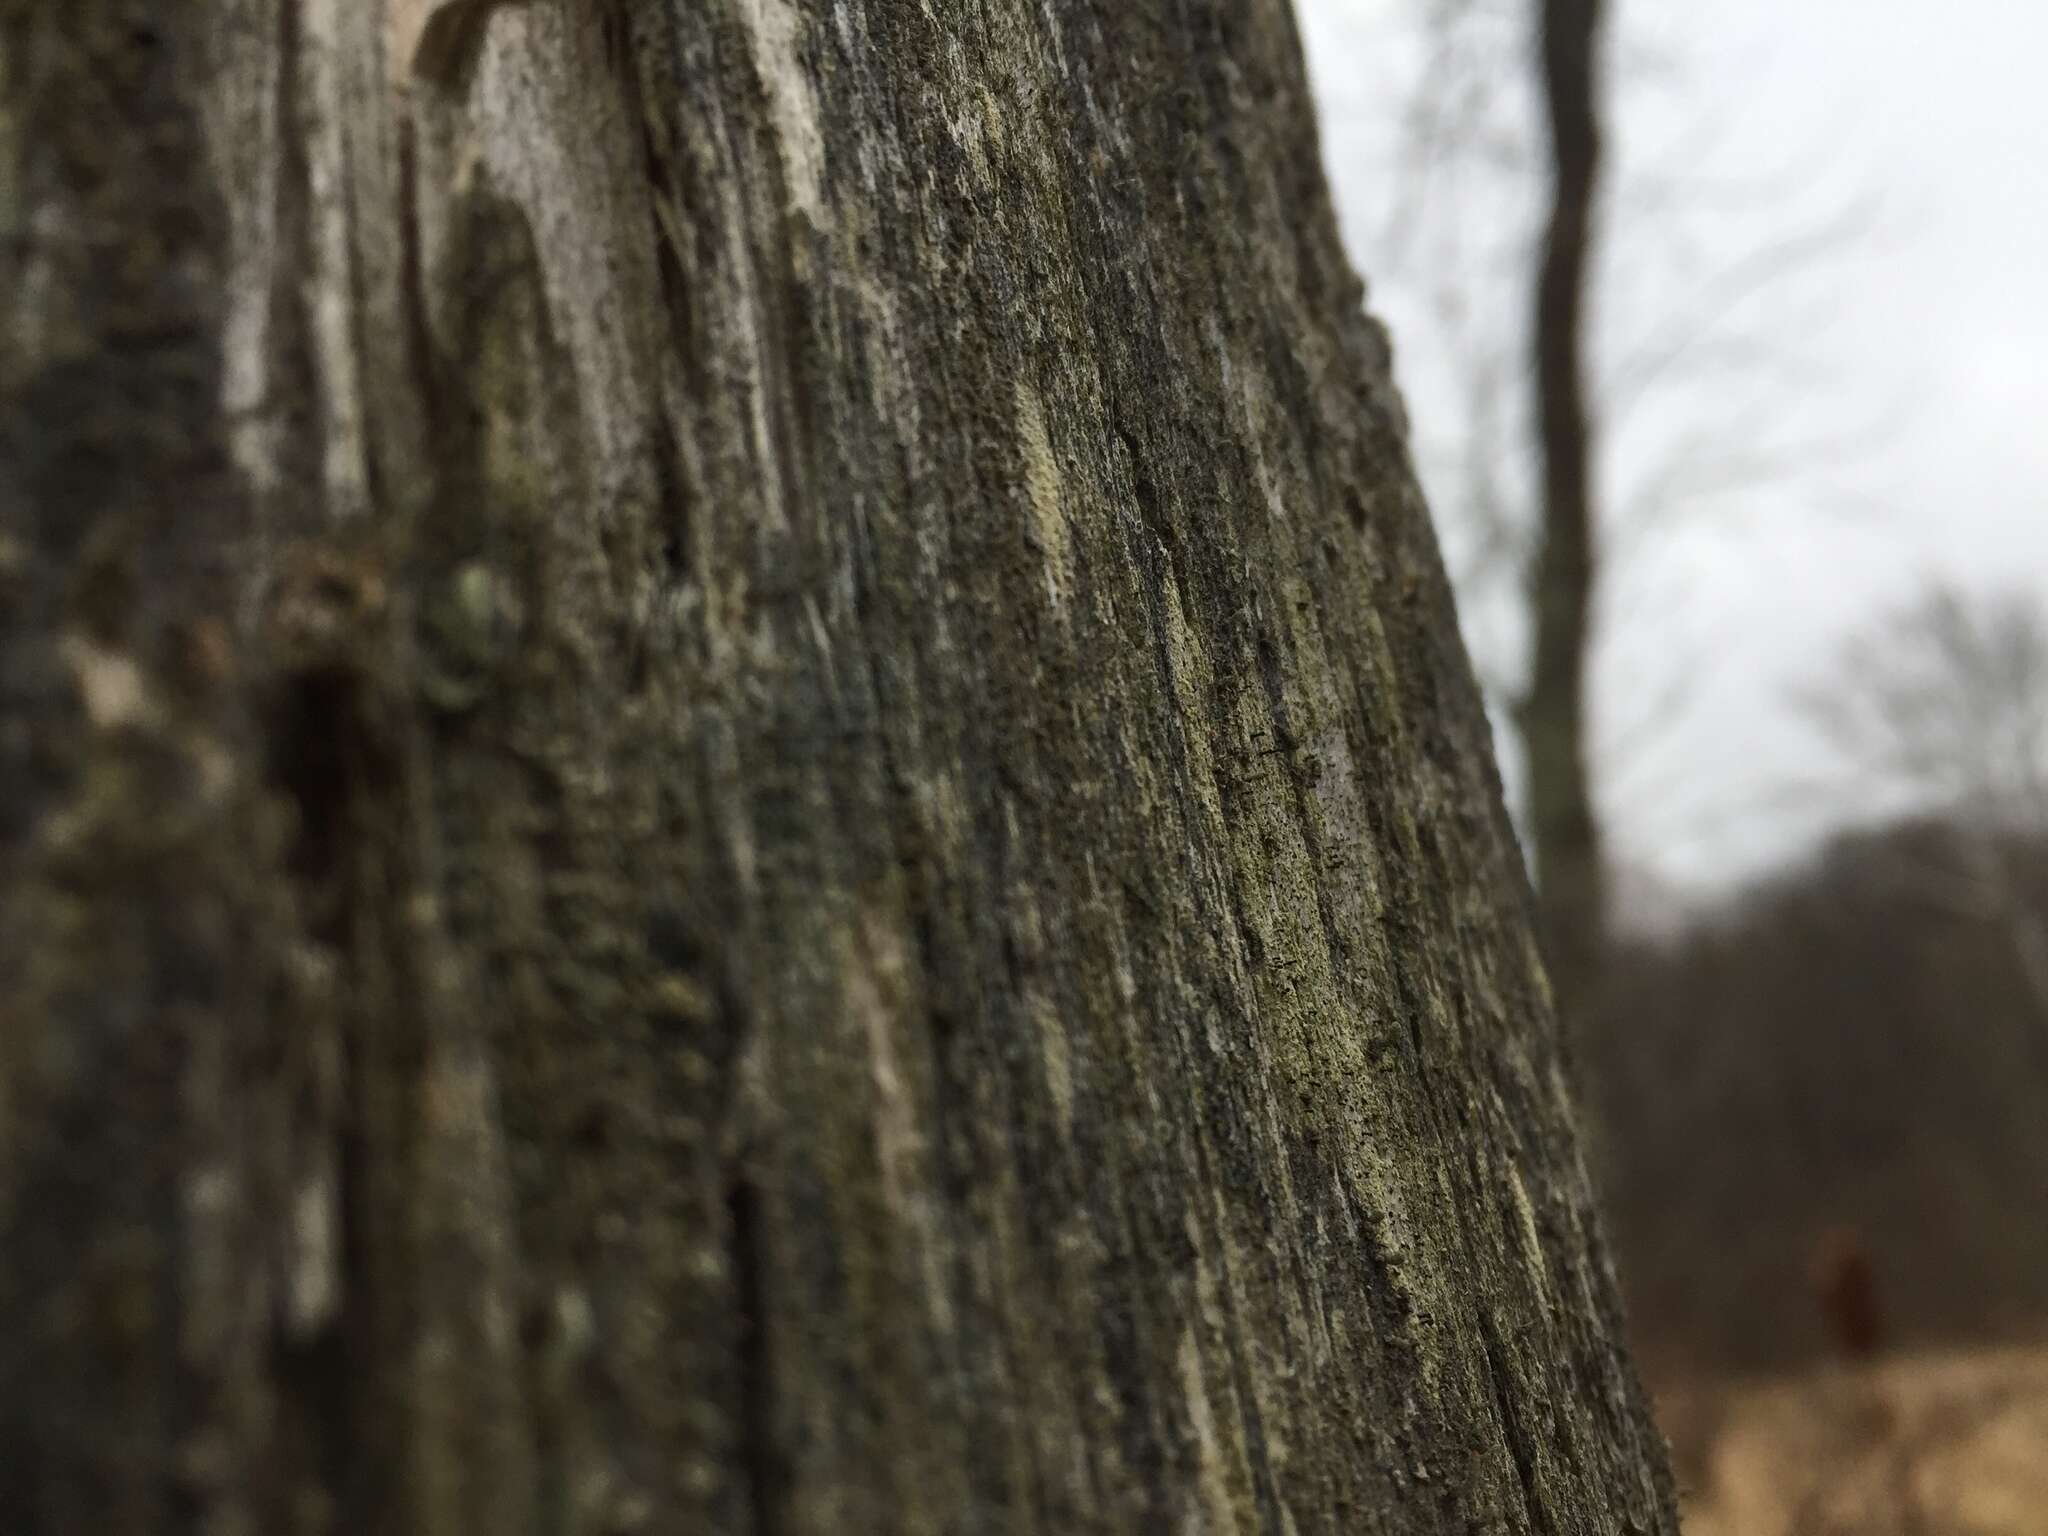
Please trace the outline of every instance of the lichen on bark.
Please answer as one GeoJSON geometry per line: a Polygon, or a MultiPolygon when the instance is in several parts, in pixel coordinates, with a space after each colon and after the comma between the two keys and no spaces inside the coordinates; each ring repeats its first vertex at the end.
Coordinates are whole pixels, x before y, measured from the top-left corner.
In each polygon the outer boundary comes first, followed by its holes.
{"type": "Polygon", "coordinates": [[[0,1],[0,484],[6,606],[0,830],[0,1373],[0,1523],[22,1531],[1671,1530],[1661,1455],[1624,1356],[1520,877],[1378,330],[1335,240],[1291,15],[1279,0],[560,4],[481,7],[453,68],[411,71],[383,9],[321,0],[237,0],[167,11],[139,0],[0,1]]]}

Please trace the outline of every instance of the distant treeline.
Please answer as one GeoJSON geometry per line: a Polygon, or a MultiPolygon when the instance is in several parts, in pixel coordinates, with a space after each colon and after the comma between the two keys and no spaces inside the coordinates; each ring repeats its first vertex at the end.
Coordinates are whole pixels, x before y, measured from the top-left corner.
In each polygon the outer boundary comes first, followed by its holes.
{"type": "Polygon", "coordinates": [[[1653,1376],[1798,1366],[1839,1348],[1842,1264],[1866,1263],[1874,1320],[1886,1345],[2048,1334],[2048,991],[2042,987],[2041,917],[2048,912],[2048,844],[1923,821],[1842,837],[1818,858],[1668,941],[1623,943],[1607,965],[1602,999],[1578,1027],[1574,1044],[1638,1343],[1653,1376]]]}

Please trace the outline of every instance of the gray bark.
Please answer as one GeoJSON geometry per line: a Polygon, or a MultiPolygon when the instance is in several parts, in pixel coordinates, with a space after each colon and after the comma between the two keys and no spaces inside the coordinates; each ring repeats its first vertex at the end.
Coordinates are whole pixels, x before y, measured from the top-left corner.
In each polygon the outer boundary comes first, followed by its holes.
{"type": "Polygon", "coordinates": [[[420,0],[0,0],[0,1527],[12,1532],[1671,1532],[1663,1459],[1626,1360],[1486,732],[1406,453],[1385,347],[1335,240],[1291,16],[1282,0],[420,4],[420,0]]]}

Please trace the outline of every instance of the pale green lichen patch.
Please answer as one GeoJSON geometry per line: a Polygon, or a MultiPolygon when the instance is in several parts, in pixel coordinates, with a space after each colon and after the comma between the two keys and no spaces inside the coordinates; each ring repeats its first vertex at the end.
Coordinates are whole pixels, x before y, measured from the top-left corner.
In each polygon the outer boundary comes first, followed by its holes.
{"type": "Polygon", "coordinates": [[[1043,1066],[1046,1082],[1063,1135],[1071,1139],[1075,1122],[1076,1096],[1073,1053],[1064,1021],[1056,1004],[1042,992],[1034,990],[1025,994],[1024,1013],[1034,1024],[1036,1036],[1043,1042],[1043,1066]]]}
{"type": "Polygon", "coordinates": [[[144,674],[134,658],[98,644],[83,635],[66,636],[62,649],[91,723],[103,731],[124,726],[145,727],[161,721],[162,713],[154,701],[144,674]]]}
{"type": "Polygon", "coordinates": [[[805,13],[789,0],[739,0],[739,11],[747,28],[756,74],[770,101],[788,194],[793,208],[820,225],[826,217],[822,187],[825,163],[825,146],[814,84],[801,52],[809,25],[805,13]]]}
{"type": "Polygon", "coordinates": [[[1547,1309],[1552,1301],[1544,1257],[1542,1237],[1537,1224],[1536,1212],[1521,1173],[1510,1155],[1505,1165],[1522,1243],[1522,1257],[1529,1269],[1532,1285],[1547,1309]]]}
{"type": "Polygon", "coordinates": [[[1063,506],[1061,472],[1049,431],[1044,406],[1037,393],[1021,379],[1015,384],[1015,415],[1022,466],[1024,500],[1030,516],[1034,543],[1043,563],[1043,578],[1048,601],[1056,612],[1064,610],[1070,600],[1073,583],[1072,536],[1063,506]]]}
{"type": "Polygon", "coordinates": [[[1183,1332],[1177,1355],[1182,1400],[1192,1441],[1194,1481],[1187,1505],[1175,1529],[1186,1536],[1232,1536],[1245,1528],[1232,1495],[1228,1443],[1219,1427],[1206,1382],[1202,1353],[1194,1330],[1183,1332]]]}

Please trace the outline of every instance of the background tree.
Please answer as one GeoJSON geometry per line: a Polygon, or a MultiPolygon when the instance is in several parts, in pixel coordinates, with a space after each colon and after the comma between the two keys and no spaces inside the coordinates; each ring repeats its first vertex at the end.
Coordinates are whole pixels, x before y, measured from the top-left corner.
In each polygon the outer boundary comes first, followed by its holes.
{"type": "Polygon", "coordinates": [[[1806,707],[1851,768],[1891,804],[1934,810],[1998,830],[2048,834],[2048,618],[2036,593],[2018,590],[1980,595],[1936,579],[1846,641],[1830,673],[1808,689],[1806,707]]]}
{"type": "Polygon", "coordinates": [[[1581,1001],[1594,981],[1606,923],[1603,861],[1588,764],[1587,697],[1596,559],[1592,435],[1586,380],[1586,314],[1601,161],[1601,0],[1541,0],[1539,48],[1552,165],[1550,210],[1534,292],[1534,368],[1542,485],[1540,529],[1526,587],[1535,637],[1528,686],[1515,707],[1527,759],[1529,826],[1551,970],[1567,1009],[1581,1001]]]}
{"type": "Polygon", "coordinates": [[[1770,814],[1755,786],[1730,790],[1687,730],[1729,645],[1697,623],[1700,577],[1746,520],[1767,514],[1817,521],[1858,505],[1848,464],[1872,458],[1873,384],[1825,377],[1809,342],[1835,317],[1840,278],[1877,219],[1838,145],[1825,166],[1790,160],[1770,178],[1735,174],[1737,119],[1700,89],[1714,30],[1691,13],[1627,4],[1556,10],[1536,0],[1409,0],[1346,35],[1344,0],[1311,5],[1331,57],[1377,61],[1364,80],[1324,76],[1341,157],[1370,162],[1377,174],[1353,173],[1352,248],[1367,253],[1379,303],[1395,322],[1404,387],[1419,406],[1418,447],[1542,901],[1561,975],[1590,962],[1610,904],[1637,920],[1640,888],[1676,849],[1770,814]],[[1603,888],[1618,878],[1630,893],[1612,904],[1603,888]],[[1568,60],[1550,45],[1572,38],[1568,60]]]}
{"type": "Polygon", "coordinates": [[[1672,1531],[1659,1451],[1625,1358],[1479,702],[1406,451],[1385,348],[1335,239],[1291,13],[1275,0],[1139,5],[750,0],[624,5],[0,0],[0,698],[0,1528],[28,1533],[1123,1530],[1672,1531]]]}
{"type": "Polygon", "coordinates": [[[1938,579],[1844,644],[1831,676],[1808,691],[1807,708],[1847,764],[1855,796],[1936,815],[1948,825],[1960,856],[1920,869],[1918,882],[1928,897],[1946,901],[2004,931],[2032,998],[2044,1045],[2048,1043],[2048,927],[2039,897],[2021,868],[2048,838],[2048,618],[2035,594],[2019,590],[1979,597],[1938,579]]]}
{"type": "MultiPolygon", "coordinates": [[[[1600,1007],[1588,1013],[1578,1055],[1636,1343],[1657,1388],[1716,1388],[1767,1372],[1787,1378],[1841,1356],[1842,1335],[1816,1292],[1838,1234],[1851,1232],[1866,1261],[1885,1346],[1918,1353],[2037,1345],[2048,1313],[2048,1236],[2035,1216],[2048,1165],[2039,1104],[2048,1051],[2032,977],[2003,910],[1984,901],[1976,850],[1950,819],[1922,817],[1840,835],[1810,862],[1756,886],[1668,941],[1616,940],[1600,1007]]],[[[2009,889],[2037,910],[2048,892],[2048,841],[2006,834],[1998,848],[2009,889]]]]}

